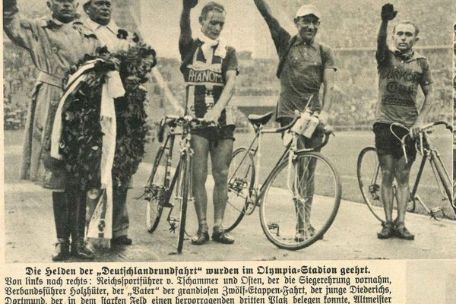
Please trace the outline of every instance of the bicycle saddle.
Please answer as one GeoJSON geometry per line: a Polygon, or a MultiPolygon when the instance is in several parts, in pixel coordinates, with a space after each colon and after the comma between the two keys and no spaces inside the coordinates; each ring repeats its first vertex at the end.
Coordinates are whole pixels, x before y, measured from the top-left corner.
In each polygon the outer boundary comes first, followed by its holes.
{"type": "Polygon", "coordinates": [[[249,120],[251,124],[255,125],[256,127],[267,124],[268,122],[271,118],[273,114],[273,112],[268,112],[268,113],[261,115],[253,114],[249,114],[248,116],[248,120],[249,120]]]}

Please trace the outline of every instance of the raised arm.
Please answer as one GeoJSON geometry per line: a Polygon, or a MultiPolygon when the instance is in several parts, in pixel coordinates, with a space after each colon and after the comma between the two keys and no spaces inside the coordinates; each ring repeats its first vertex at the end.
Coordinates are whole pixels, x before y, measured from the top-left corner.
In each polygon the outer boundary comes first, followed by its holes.
{"type": "Polygon", "coordinates": [[[31,43],[30,41],[32,33],[32,25],[30,21],[21,17],[18,9],[16,0],[3,0],[3,28],[6,35],[16,44],[21,47],[31,50],[31,43]]]}
{"type": "Polygon", "coordinates": [[[266,0],[254,0],[255,5],[265,20],[268,26],[273,40],[277,50],[280,56],[282,51],[286,48],[291,37],[291,36],[280,24],[277,19],[273,16],[270,8],[266,0]]]}
{"type": "Polygon", "coordinates": [[[389,21],[394,19],[397,13],[394,9],[393,5],[388,3],[388,4],[383,5],[381,13],[381,23],[377,39],[377,46],[376,57],[378,64],[384,61],[387,55],[388,50],[387,41],[387,30],[389,21]]]}
{"type": "Polygon", "coordinates": [[[195,7],[198,3],[198,0],[183,0],[183,7],[180,20],[180,31],[179,44],[179,48],[181,55],[184,53],[184,49],[186,49],[191,42],[192,40],[192,35],[190,19],[190,15],[191,9],[195,7]]]}

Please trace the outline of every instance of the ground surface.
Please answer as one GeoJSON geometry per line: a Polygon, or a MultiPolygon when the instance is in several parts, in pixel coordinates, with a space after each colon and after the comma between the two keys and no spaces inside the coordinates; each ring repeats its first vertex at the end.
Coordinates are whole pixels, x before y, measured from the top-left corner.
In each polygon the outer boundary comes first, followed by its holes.
{"type": "MultiPolygon", "coordinates": [[[[134,179],[134,188],[129,192],[130,236],[134,242],[132,246],[107,252],[99,252],[97,261],[121,262],[126,261],[176,261],[209,260],[287,260],[342,259],[399,259],[456,258],[456,239],[453,235],[456,231],[456,221],[443,219],[439,221],[432,220],[426,216],[415,214],[408,214],[408,225],[410,230],[416,234],[416,241],[410,242],[393,239],[381,241],[376,238],[376,233],[379,229],[379,224],[363,204],[356,181],[356,158],[358,153],[364,146],[372,144],[373,140],[369,132],[338,133],[324,151],[334,162],[342,178],[343,190],[343,200],[335,221],[322,241],[300,251],[289,251],[278,249],[266,239],[261,228],[257,211],[244,219],[232,233],[236,240],[234,245],[226,246],[211,242],[204,246],[196,247],[185,241],[183,255],[172,254],[175,249],[175,235],[169,233],[166,221],[162,221],[157,231],[153,235],[146,232],[144,223],[145,205],[143,201],[135,200],[141,193],[142,187],[151,167],[149,163],[153,157],[153,147],[149,152],[134,179]]],[[[6,258],[7,262],[49,262],[55,235],[50,193],[36,186],[17,180],[17,173],[19,168],[21,132],[5,132],[5,196],[6,258]]],[[[431,178],[431,173],[427,171],[422,190],[426,196],[431,198],[427,203],[434,205],[443,204],[431,178]]],[[[441,136],[437,136],[435,142],[439,147],[446,165],[451,165],[451,141],[441,136]]],[[[196,227],[193,208],[189,207],[188,231],[194,231],[196,227]]],[[[275,158],[271,148],[264,156],[265,168],[275,158]]],[[[236,142],[236,146],[245,145],[248,135],[242,134],[236,142]]],[[[269,147],[277,144],[277,140],[269,138],[264,146],[269,147]]]]}

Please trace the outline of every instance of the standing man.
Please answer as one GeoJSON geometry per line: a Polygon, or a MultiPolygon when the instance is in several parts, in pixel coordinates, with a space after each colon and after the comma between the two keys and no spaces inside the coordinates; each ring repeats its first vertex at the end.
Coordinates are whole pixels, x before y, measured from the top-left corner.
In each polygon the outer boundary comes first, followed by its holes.
{"type": "Polygon", "coordinates": [[[25,49],[29,52],[36,67],[39,71],[38,78],[32,94],[32,100],[29,106],[27,120],[21,172],[21,178],[33,181],[52,191],[53,207],[58,241],[52,259],[57,262],[69,258],[70,235],[71,237],[71,254],[79,258],[90,259],[94,257],[92,252],[85,246],[83,233],[77,228],[85,224],[85,206],[79,198],[81,193],[76,189],[66,189],[65,171],[62,164],[50,161],[51,135],[53,123],[59,100],[62,94],[64,76],[71,66],[83,59],[85,54],[94,54],[98,45],[96,38],[93,34],[84,30],[81,23],[76,18],[76,9],[78,5],[77,0],[47,0],[47,5],[52,15],[44,19],[30,20],[21,16],[18,10],[16,0],[3,0],[3,24],[6,35],[17,45],[25,49]]]}
{"type": "MultiPolygon", "coordinates": [[[[106,46],[111,53],[123,50],[128,50],[129,44],[125,36],[127,32],[119,28],[111,18],[112,12],[112,0],[91,0],[84,3],[83,8],[88,17],[83,23],[92,31],[93,31],[102,44],[106,46]]],[[[129,219],[127,208],[127,197],[128,185],[121,185],[113,184],[113,203],[112,234],[111,245],[131,245],[133,240],[128,237],[129,219]]],[[[121,106],[116,103],[116,107],[121,106]]],[[[120,123],[116,125],[119,127],[120,123]]]]}
{"type": "Polygon", "coordinates": [[[118,27],[112,19],[112,0],[89,0],[83,6],[83,8],[88,17],[84,21],[84,25],[94,32],[101,43],[108,47],[109,52],[114,53],[121,50],[128,50],[128,42],[125,37],[121,37],[122,33],[127,34],[127,31],[118,27]]]}
{"type": "Polygon", "coordinates": [[[222,225],[227,199],[227,176],[233,148],[234,123],[229,111],[225,110],[233,94],[238,68],[236,53],[235,49],[225,45],[220,36],[224,26],[226,12],[223,6],[215,2],[209,2],[202,9],[199,21],[201,28],[197,35],[197,39],[193,39],[190,21],[190,11],[198,4],[198,0],[183,0],[183,10],[181,14],[179,48],[182,60],[181,69],[186,83],[187,97],[186,104],[197,118],[202,118],[208,122],[216,122],[218,127],[208,127],[196,130],[192,133],[191,146],[194,152],[192,173],[193,183],[193,193],[195,200],[195,207],[199,225],[197,235],[191,242],[195,245],[202,245],[209,240],[208,226],[206,217],[207,205],[207,194],[205,186],[208,167],[208,156],[210,152],[212,164],[212,173],[215,183],[213,191],[214,215],[214,223],[212,239],[217,242],[225,244],[232,244],[235,240],[225,232],[222,225]]]}
{"type": "MultiPolygon", "coordinates": [[[[319,119],[322,124],[326,123],[330,106],[336,68],[333,53],[330,48],[314,41],[320,25],[321,15],[318,9],[312,5],[303,5],[297,11],[294,21],[298,33],[292,36],[282,27],[276,18],[272,16],[271,9],[265,0],[254,0],[256,6],[267,23],[279,57],[279,65],[277,71],[277,76],[280,80],[281,88],[277,108],[277,119],[281,126],[288,125],[293,119],[296,110],[303,112],[307,106],[314,112],[319,112],[319,119]],[[323,83],[322,101],[320,103],[320,88],[323,83]]],[[[305,214],[304,221],[299,215],[296,231],[296,241],[301,241],[314,235],[315,230],[310,223],[310,215],[313,196],[313,191],[307,191],[304,200],[304,207],[300,201],[296,206],[298,214],[305,214]]],[[[322,142],[323,134],[318,128],[310,139],[300,138],[304,146],[316,146],[322,142]]],[[[310,170],[314,170],[315,164],[309,163],[310,170]]],[[[309,184],[309,189],[314,188],[309,184]]]]}
{"type": "MultiPolygon", "coordinates": [[[[414,240],[414,235],[410,233],[404,225],[406,208],[410,193],[409,186],[409,177],[411,166],[417,154],[412,140],[406,142],[407,158],[403,153],[401,143],[391,132],[390,127],[392,123],[399,123],[410,129],[412,134],[416,133],[423,124],[430,108],[431,94],[431,73],[427,59],[413,50],[413,46],[418,40],[419,28],[414,24],[407,21],[398,23],[393,29],[393,38],[394,48],[390,50],[387,44],[387,32],[388,22],[394,19],[397,13],[392,4],[386,4],[382,7],[381,16],[381,26],[378,34],[376,58],[378,66],[379,82],[379,96],[374,127],[375,139],[378,157],[382,171],[381,197],[383,202],[386,219],[382,229],[378,234],[378,238],[383,239],[389,238],[395,235],[401,239],[414,240]],[[395,178],[397,183],[397,217],[394,222],[392,218],[393,204],[393,194],[392,183],[395,178]],[[419,85],[424,95],[423,107],[418,111],[416,103],[416,97],[419,85]]],[[[395,134],[400,137],[407,134],[408,130],[400,128],[394,129],[395,134]]]]}

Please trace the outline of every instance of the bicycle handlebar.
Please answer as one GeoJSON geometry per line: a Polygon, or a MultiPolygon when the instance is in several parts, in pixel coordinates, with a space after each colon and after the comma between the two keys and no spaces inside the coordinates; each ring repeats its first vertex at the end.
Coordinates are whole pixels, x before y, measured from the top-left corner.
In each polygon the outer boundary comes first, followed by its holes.
{"type": "Polygon", "coordinates": [[[297,121],[300,117],[301,116],[295,116],[291,122],[287,125],[282,127],[270,129],[264,129],[260,131],[263,133],[280,133],[290,129],[297,121]]]}
{"type": "Polygon", "coordinates": [[[192,128],[201,128],[205,127],[216,126],[217,124],[213,122],[208,122],[201,118],[196,118],[189,115],[184,116],[172,115],[167,115],[160,121],[160,125],[158,135],[158,139],[161,144],[164,138],[164,134],[165,126],[168,125],[169,127],[184,126],[189,126],[192,128]]]}
{"type": "Polygon", "coordinates": [[[328,128],[328,126],[327,125],[319,124],[316,129],[315,131],[322,131],[324,135],[324,137],[322,143],[316,146],[315,146],[308,148],[300,149],[300,151],[314,151],[320,149],[328,144],[329,140],[331,134],[334,135],[332,128],[328,128]]]}
{"type": "MultiPolygon", "coordinates": [[[[418,133],[423,133],[428,130],[436,126],[440,125],[444,125],[446,129],[450,130],[449,131],[453,132],[453,128],[450,124],[445,121],[437,121],[435,122],[429,123],[425,125],[419,129],[418,133]]],[[[400,123],[392,123],[391,126],[397,126],[402,128],[408,131],[410,131],[410,128],[407,127],[400,123]]],[[[407,134],[402,138],[404,138],[411,134],[407,134]]]]}
{"type": "Polygon", "coordinates": [[[435,121],[437,122],[430,123],[426,125],[421,128],[420,127],[420,132],[423,132],[435,126],[442,125],[444,125],[446,129],[447,129],[452,132],[453,132],[453,126],[448,123],[445,121],[435,121]]]}
{"type": "MultiPolygon", "coordinates": [[[[392,123],[390,127],[390,130],[393,135],[401,142],[401,144],[406,162],[408,162],[407,154],[405,148],[405,141],[407,137],[413,138],[412,137],[411,130],[403,125],[399,123],[392,123]],[[408,131],[408,133],[401,137],[400,137],[394,132],[393,127],[394,126],[395,126],[403,128],[403,129],[408,131]]],[[[419,139],[419,143],[416,147],[417,151],[418,149],[421,154],[423,154],[423,143],[428,141],[427,140],[425,136],[426,132],[432,128],[439,125],[444,125],[446,129],[447,129],[452,132],[453,132],[453,127],[448,123],[444,121],[435,121],[437,122],[432,122],[425,125],[419,129],[417,134],[419,139]],[[419,149],[418,147],[419,144],[419,149]]]]}

